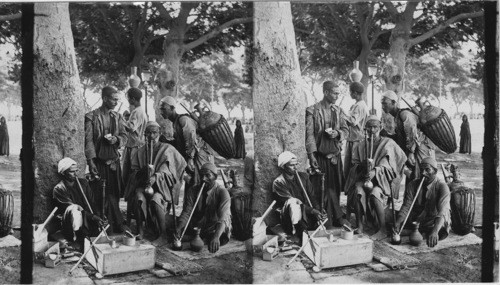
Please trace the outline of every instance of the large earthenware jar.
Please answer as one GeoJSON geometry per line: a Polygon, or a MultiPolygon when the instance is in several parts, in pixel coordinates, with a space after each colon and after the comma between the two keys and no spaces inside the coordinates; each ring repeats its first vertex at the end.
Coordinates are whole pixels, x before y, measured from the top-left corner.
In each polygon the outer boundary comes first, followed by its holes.
{"type": "Polygon", "coordinates": [[[132,87],[137,88],[141,82],[141,80],[139,76],[137,74],[137,67],[131,67],[131,74],[129,78],[129,83],[130,87],[132,87]]]}
{"type": "Polygon", "coordinates": [[[192,251],[198,252],[202,250],[204,245],[204,243],[200,236],[200,228],[195,227],[194,229],[195,233],[195,237],[191,240],[190,245],[192,251]]]}
{"type": "Polygon", "coordinates": [[[354,61],[354,67],[352,71],[350,72],[349,77],[352,81],[353,82],[360,82],[363,75],[363,74],[359,68],[359,61],[354,61]]]}
{"type": "Polygon", "coordinates": [[[419,229],[419,223],[417,222],[413,222],[412,225],[412,232],[411,232],[409,237],[409,241],[411,245],[418,246],[422,243],[423,240],[423,236],[420,234],[419,229]]]}

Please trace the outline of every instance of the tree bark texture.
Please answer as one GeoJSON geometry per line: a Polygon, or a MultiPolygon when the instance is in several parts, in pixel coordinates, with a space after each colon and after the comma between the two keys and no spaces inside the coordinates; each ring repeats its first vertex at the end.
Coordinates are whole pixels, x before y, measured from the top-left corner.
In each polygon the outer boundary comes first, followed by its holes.
{"type": "Polygon", "coordinates": [[[305,167],[306,162],[305,143],[305,121],[306,93],[300,86],[302,81],[295,41],[295,36],[292,21],[290,2],[254,2],[254,57],[253,68],[254,72],[253,99],[255,126],[254,148],[255,152],[255,179],[252,208],[256,217],[262,215],[272,201],[272,182],[280,174],[277,164],[277,158],[280,153],[286,150],[290,151],[297,155],[302,171],[305,167]]]}
{"type": "Polygon", "coordinates": [[[68,3],[35,3],[34,45],[34,98],[33,102],[34,110],[34,144],[35,156],[34,160],[35,188],[34,222],[41,222],[46,218],[52,209],[52,188],[61,180],[57,172],[57,162],[64,157],[69,157],[77,161],[80,170],[85,169],[84,144],[84,100],[81,90],[68,9],[68,3]]]}

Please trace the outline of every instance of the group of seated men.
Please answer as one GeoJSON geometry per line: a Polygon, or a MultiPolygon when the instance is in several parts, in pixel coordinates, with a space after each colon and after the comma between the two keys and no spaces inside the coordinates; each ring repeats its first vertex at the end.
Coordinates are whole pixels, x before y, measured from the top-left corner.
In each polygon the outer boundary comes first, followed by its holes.
{"type": "Polygon", "coordinates": [[[168,96],[161,101],[161,112],[163,117],[172,121],[174,129],[174,141],[169,141],[160,134],[160,125],[152,120],[148,122],[140,104],[142,93],[138,88],[130,88],[126,93],[132,110],[127,121],[120,113],[113,111],[119,99],[117,91],[112,87],[104,87],[102,91],[102,106],[85,115],[85,153],[89,169],[90,185],[87,179],[77,178],[78,165],[76,161],[67,157],[59,160],[58,171],[62,179],[54,188],[53,197],[61,218],[62,232],[68,241],[81,244],[85,237],[95,236],[109,223],[109,232],[135,234],[140,239],[145,237],[144,225],[152,231],[153,245],[162,246],[174,239],[180,239],[183,233],[192,234],[194,226],[200,228],[200,236],[204,239],[210,252],[215,252],[230,240],[231,230],[230,197],[228,191],[217,183],[218,170],[213,163],[213,157],[207,145],[196,133],[196,122],[188,116],[177,114],[175,107],[176,103],[174,98],[168,96]],[[185,189],[183,208],[178,218],[170,214],[170,210],[178,204],[182,189],[185,189]],[[119,198],[124,198],[127,202],[127,220],[124,219],[119,207],[119,198]],[[133,217],[136,226],[131,231],[129,227],[133,217]],[[120,147],[124,147],[122,160],[119,153],[120,147]]]}
{"type": "Polygon", "coordinates": [[[384,92],[382,100],[383,111],[396,117],[396,128],[394,136],[386,133],[381,137],[382,125],[381,121],[376,115],[368,115],[368,110],[361,98],[365,86],[355,81],[350,87],[351,97],[357,101],[347,115],[334,104],[339,93],[339,85],[328,80],[324,85],[324,99],[306,110],[306,147],[313,175],[317,171],[327,177],[323,179],[325,193],[322,192],[315,176],[304,172],[297,172],[297,156],[286,150],[278,156],[278,166],[282,173],[274,182],[272,188],[274,197],[281,212],[282,224],[285,231],[301,240],[302,231],[315,229],[319,222],[327,218],[334,221],[333,225],[346,225],[349,229],[351,213],[355,213],[356,221],[355,233],[364,234],[366,224],[375,232],[369,237],[375,240],[385,239],[390,234],[408,234],[407,230],[403,231],[401,227],[407,228],[414,222],[420,223],[420,229],[426,236],[428,246],[433,247],[441,240],[447,237],[451,226],[450,191],[446,183],[437,178],[438,167],[434,155],[434,145],[419,129],[417,116],[406,109],[401,110],[397,106],[398,96],[392,91],[384,92]],[[407,175],[403,204],[397,215],[385,215],[391,200],[394,211],[394,200],[399,198],[400,185],[405,174],[407,175]],[[347,212],[344,219],[338,200],[342,189],[347,196],[347,212]],[[342,161],[340,156],[341,142],[348,137],[345,159],[345,177],[342,173],[342,161]],[[417,196],[420,181],[423,185],[417,196]],[[327,158],[325,162],[319,163],[322,158],[327,158]]]}

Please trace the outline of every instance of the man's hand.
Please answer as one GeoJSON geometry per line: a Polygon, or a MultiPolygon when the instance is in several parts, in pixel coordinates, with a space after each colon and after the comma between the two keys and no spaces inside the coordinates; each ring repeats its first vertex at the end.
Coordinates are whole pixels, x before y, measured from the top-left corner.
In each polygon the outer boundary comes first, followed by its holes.
{"type": "Polygon", "coordinates": [[[154,175],[150,177],[149,180],[149,185],[153,185],[156,181],[156,179],[155,175],[154,175]]]}
{"type": "Polygon", "coordinates": [[[214,253],[218,251],[220,247],[220,243],[219,238],[215,238],[217,237],[213,238],[210,242],[209,247],[209,251],[212,253],[214,253]]]}
{"type": "Polygon", "coordinates": [[[118,141],[117,137],[116,136],[112,136],[108,138],[108,142],[112,145],[116,144],[118,141]]]}
{"type": "Polygon", "coordinates": [[[175,232],[174,236],[176,239],[180,239],[181,238],[182,230],[183,232],[183,227],[179,225],[178,225],[176,229],[175,228],[175,232]]]}
{"type": "Polygon", "coordinates": [[[313,153],[309,154],[308,153],[309,163],[310,161],[310,166],[314,169],[318,169],[319,167],[319,165],[313,153]]]}
{"type": "Polygon", "coordinates": [[[427,238],[427,245],[430,247],[434,247],[438,242],[438,233],[434,231],[431,231],[427,238]]]}
{"type": "Polygon", "coordinates": [[[91,218],[94,221],[98,223],[99,227],[104,227],[105,223],[98,215],[93,214],[91,218]]]}
{"type": "Polygon", "coordinates": [[[194,173],[195,168],[194,163],[194,162],[193,158],[188,158],[187,162],[187,166],[186,168],[190,173],[194,173]]]}
{"type": "Polygon", "coordinates": [[[367,179],[372,180],[374,178],[376,173],[375,170],[372,169],[372,170],[368,172],[365,176],[365,179],[369,180],[367,179]]]}
{"type": "Polygon", "coordinates": [[[313,209],[311,213],[311,214],[315,216],[318,221],[321,221],[325,219],[326,217],[326,215],[321,213],[319,210],[315,209],[313,209]]]}
{"type": "Polygon", "coordinates": [[[329,128],[326,130],[325,131],[328,135],[330,139],[333,139],[337,137],[338,135],[339,137],[339,132],[336,130],[334,130],[330,128],[329,128]]]}
{"type": "Polygon", "coordinates": [[[89,172],[92,174],[97,175],[98,173],[97,168],[94,161],[92,160],[94,159],[90,159],[88,160],[89,172]]]}
{"type": "Polygon", "coordinates": [[[408,163],[412,166],[415,166],[415,158],[414,153],[409,153],[408,157],[407,158],[408,163]]]}

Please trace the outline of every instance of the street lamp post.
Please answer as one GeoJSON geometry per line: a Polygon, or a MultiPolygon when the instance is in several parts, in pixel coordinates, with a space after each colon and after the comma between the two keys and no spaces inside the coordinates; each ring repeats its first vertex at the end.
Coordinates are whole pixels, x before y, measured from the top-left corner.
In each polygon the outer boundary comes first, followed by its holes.
{"type": "Polygon", "coordinates": [[[149,117],[147,109],[148,88],[148,84],[149,80],[151,77],[151,73],[147,70],[143,70],[141,75],[143,82],[143,83],[145,90],[145,111],[148,121],[149,119],[149,117]]]}
{"type": "Polygon", "coordinates": [[[376,111],[374,107],[374,80],[376,75],[378,71],[378,65],[376,64],[370,64],[368,67],[368,72],[371,80],[372,90],[372,107],[371,112],[370,110],[371,115],[376,115],[376,111]]]}

